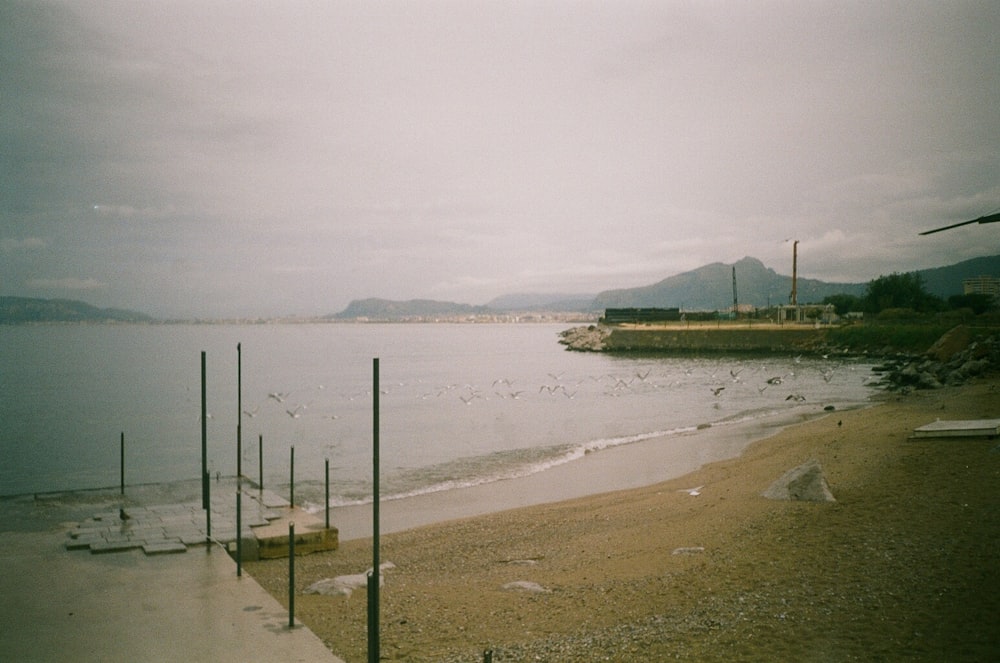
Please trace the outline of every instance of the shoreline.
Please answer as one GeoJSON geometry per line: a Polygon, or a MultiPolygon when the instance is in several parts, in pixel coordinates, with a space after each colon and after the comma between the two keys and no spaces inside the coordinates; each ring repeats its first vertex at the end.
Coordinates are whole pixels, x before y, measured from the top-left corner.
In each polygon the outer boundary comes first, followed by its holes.
{"type": "MultiPolygon", "coordinates": [[[[992,621],[1000,608],[1000,445],[996,440],[908,440],[911,430],[937,419],[995,418],[1000,415],[995,378],[953,388],[889,395],[876,407],[834,412],[835,416],[814,418],[745,444],[741,454],[652,485],[578,497],[420,526],[382,536],[381,559],[392,562],[381,591],[382,651],[385,660],[438,661],[476,660],[489,648],[498,660],[818,660],[991,660],[1000,655],[1000,637],[992,621]],[[836,502],[824,503],[773,501],[760,496],[784,472],[814,458],[820,461],[836,502]],[[702,485],[698,497],[685,491],[702,485]]],[[[303,593],[318,580],[362,573],[371,565],[371,538],[344,540],[339,550],[296,559],[296,613],[337,654],[349,661],[365,659],[366,599],[303,593]]],[[[246,564],[247,572],[280,602],[287,602],[287,559],[246,564]]],[[[602,452],[584,459],[608,466],[611,456],[602,452]]]]}
{"type": "MultiPolygon", "coordinates": [[[[776,412],[760,418],[729,424],[717,424],[686,432],[661,435],[588,453],[581,457],[527,475],[409,496],[380,500],[380,534],[391,534],[419,527],[526,507],[543,505],[619,491],[645,487],[687,475],[710,463],[739,457],[750,445],[779,433],[788,427],[834,414],[873,407],[871,402],[833,411],[814,410],[816,405],[776,412]]],[[[372,503],[367,503],[330,507],[330,524],[338,528],[340,542],[372,537],[372,503]]],[[[323,513],[322,505],[315,507],[315,513],[323,513]]]]}

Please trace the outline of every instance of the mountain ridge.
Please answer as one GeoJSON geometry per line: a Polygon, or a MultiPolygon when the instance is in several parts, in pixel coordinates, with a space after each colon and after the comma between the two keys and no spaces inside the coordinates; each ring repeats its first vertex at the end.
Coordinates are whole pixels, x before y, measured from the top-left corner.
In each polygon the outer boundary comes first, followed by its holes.
{"type": "MultiPolygon", "coordinates": [[[[727,310],[733,305],[732,276],[735,267],[738,304],[760,307],[788,303],[791,290],[791,277],[779,274],[756,258],[747,256],[731,264],[716,262],[644,286],[606,290],[595,295],[560,293],[517,293],[498,296],[482,306],[429,299],[394,300],[374,298],[355,299],[341,312],[317,316],[311,319],[336,321],[357,320],[412,320],[484,315],[512,315],[537,312],[587,314],[602,312],[607,308],[649,307],[680,308],[687,310],[727,310]]],[[[117,308],[100,308],[78,300],[0,296],[0,324],[20,324],[54,322],[163,322],[145,313],[117,308]]],[[[910,271],[920,275],[928,292],[942,298],[962,293],[962,280],[980,276],[1000,276],[1000,255],[978,257],[939,267],[910,271]]],[[[837,294],[863,296],[868,283],[839,283],[799,277],[797,287],[797,301],[802,304],[819,302],[826,296],[837,294]]]]}

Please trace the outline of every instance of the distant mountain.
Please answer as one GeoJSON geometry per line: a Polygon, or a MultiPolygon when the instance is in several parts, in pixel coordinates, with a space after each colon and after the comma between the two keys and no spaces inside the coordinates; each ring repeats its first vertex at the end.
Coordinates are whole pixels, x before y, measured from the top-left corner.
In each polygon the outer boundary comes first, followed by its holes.
{"type": "Polygon", "coordinates": [[[928,292],[943,298],[963,293],[963,280],[974,277],[983,276],[1000,277],[1000,255],[971,259],[948,266],[922,270],[918,271],[928,292]]]}
{"type": "Polygon", "coordinates": [[[499,296],[485,305],[492,310],[506,312],[551,311],[566,312],[587,312],[593,310],[594,295],[542,293],[520,293],[499,296]]]}
{"type": "MultiPolygon", "coordinates": [[[[733,305],[733,267],[736,272],[738,304],[751,304],[758,307],[788,303],[792,286],[792,277],[778,274],[756,258],[746,257],[733,264],[713,263],[688,272],[669,277],[653,285],[628,289],[609,290],[598,294],[593,305],[595,309],[634,307],[648,307],[681,308],[687,310],[725,310],[733,305]]],[[[797,285],[797,302],[802,303],[820,302],[826,296],[837,294],[863,295],[867,284],[847,283],[831,283],[799,277],[797,285]]]]}
{"type": "Polygon", "coordinates": [[[133,311],[112,308],[104,309],[76,300],[31,298],[7,296],[0,296],[0,324],[12,324],[46,322],[151,322],[153,318],[145,314],[133,311]]]}
{"type": "Polygon", "coordinates": [[[327,316],[331,319],[353,319],[364,318],[370,320],[392,320],[423,319],[464,315],[488,314],[492,312],[488,307],[423,299],[403,301],[370,298],[361,300],[354,300],[341,312],[327,316]]]}
{"type": "MultiPolygon", "coordinates": [[[[331,319],[412,320],[536,311],[579,313],[602,311],[607,308],[646,307],[681,308],[687,310],[727,310],[733,305],[733,267],[736,272],[738,304],[762,307],[789,303],[792,284],[791,276],[779,274],[754,257],[746,257],[733,264],[714,263],[667,278],[648,286],[604,291],[595,296],[551,293],[520,293],[500,296],[481,306],[421,299],[405,301],[374,299],[355,300],[343,311],[325,317],[331,319]]],[[[973,259],[948,266],[918,271],[928,291],[943,298],[962,293],[962,281],[967,278],[985,275],[1000,276],[1000,256],[973,259]]],[[[827,295],[846,294],[860,297],[865,294],[867,283],[839,283],[799,277],[797,285],[797,301],[802,304],[821,302],[827,295]]]]}

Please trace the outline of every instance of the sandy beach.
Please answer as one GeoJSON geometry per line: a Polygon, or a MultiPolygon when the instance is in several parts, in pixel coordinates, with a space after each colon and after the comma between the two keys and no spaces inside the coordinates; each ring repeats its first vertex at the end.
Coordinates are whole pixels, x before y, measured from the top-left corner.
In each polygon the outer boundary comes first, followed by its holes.
{"type": "MultiPolygon", "coordinates": [[[[588,488],[588,496],[488,513],[477,505],[469,517],[454,495],[436,523],[383,535],[380,559],[389,563],[381,596],[381,653],[384,660],[431,661],[478,661],[491,649],[494,661],[799,660],[828,661],[863,660],[996,660],[1000,653],[1000,635],[994,625],[1000,604],[1000,441],[983,439],[907,439],[913,429],[938,419],[1000,418],[1000,395],[995,378],[953,388],[888,396],[875,407],[827,414],[752,443],[738,457],[709,463],[682,476],[642,487],[603,493],[601,481],[588,482],[601,455],[567,467],[557,481],[588,488]],[[760,496],[783,472],[813,458],[820,461],[836,502],[829,503],[774,501],[760,496]]],[[[372,564],[371,539],[347,537],[339,550],[296,559],[296,615],[346,661],[366,661],[366,601],[363,589],[344,597],[300,593],[322,579],[362,573],[372,564]]],[[[283,605],[287,605],[287,559],[247,564],[247,571],[283,605]]],[[[633,458],[617,457],[641,469],[655,458],[636,446],[633,458]]],[[[395,530],[411,523],[401,514],[395,530]]]]}

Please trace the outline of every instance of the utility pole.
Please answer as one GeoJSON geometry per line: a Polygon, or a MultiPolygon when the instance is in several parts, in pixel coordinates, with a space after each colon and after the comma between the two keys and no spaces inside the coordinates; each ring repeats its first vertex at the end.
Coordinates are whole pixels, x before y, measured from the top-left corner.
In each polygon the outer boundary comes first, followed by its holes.
{"type": "Polygon", "coordinates": [[[793,245],[792,285],[790,296],[790,305],[791,305],[795,323],[799,321],[797,301],[797,246],[800,240],[794,240],[793,245]]]}

